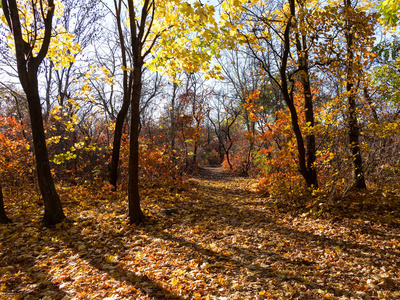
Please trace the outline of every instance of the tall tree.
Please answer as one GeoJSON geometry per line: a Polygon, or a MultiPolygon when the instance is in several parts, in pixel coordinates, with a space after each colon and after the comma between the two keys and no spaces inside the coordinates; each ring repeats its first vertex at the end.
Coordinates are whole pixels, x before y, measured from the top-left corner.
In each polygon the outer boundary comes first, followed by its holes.
{"type": "MultiPolygon", "coordinates": [[[[207,71],[209,67],[209,62],[216,51],[216,35],[212,33],[216,26],[213,16],[215,7],[208,5],[204,5],[197,1],[192,5],[186,2],[146,0],[141,3],[128,1],[128,14],[130,41],[131,66],[123,66],[131,71],[130,115],[131,119],[130,130],[128,180],[128,197],[129,207],[128,216],[130,223],[141,223],[145,218],[140,206],[139,187],[139,140],[140,118],[140,108],[143,73],[146,64],[152,71],[160,68],[170,75],[180,71],[192,72],[202,70],[207,71]],[[151,53],[155,54],[152,60],[146,61],[151,53]]],[[[211,70],[211,74],[217,76],[219,70],[211,70]]]]}
{"type": "Polygon", "coordinates": [[[348,104],[348,126],[349,144],[353,159],[353,188],[365,189],[366,187],[362,158],[359,139],[360,135],[360,131],[357,116],[357,105],[356,107],[357,89],[356,85],[357,79],[357,70],[360,67],[357,66],[355,50],[356,52],[355,44],[354,19],[355,15],[351,0],[344,0],[344,13],[345,17],[344,28],[346,47],[346,64],[345,68],[346,80],[346,93],[348,104]]]}
{"type": "Polygon", "coordinates": [[[310,68],[309,56],[310,56],[309,50],[315,36],[309,38],[309,33],[306,29],[310,21],[311,20],[307,20],[307,1],[299,0],[301,1],[291,1],[290,8],[291,14],[295,16],[295,41],[297,53],[297,60],[299,71],[299,75],[303,90],[305,115],[305,120],[309,130],[305,137],[306,145],[306,164],[305,173],[308,180],[314,188],[318,188],[318,184],[316,166],[316,141],[315,134],[312,132],[315,125],[314,112],[313,97],[311,89],[310,68]],[[298,12],[295,11],[297,7],[298,12]]]}
{"type": "Polygon", "coordinates": [[[133,90],[133,72],[127,68],[128,64],[128,54],[126,46],[126,37],[124,33],[122,14],[123,9],[125,6],[123,0],[114,0],[114,7],[115,11],[114,14],[116,23],[121,54],[123,75],[122,82],[123,92],[122,96],[123,98],[122,105],[117,115],[116,119],[113,142],[111,161],[109,167],[109,181],[115,191],[117,187],[118,171],[122,133],[124,122],[128,113],[131,98],[133,90]]]}
{"type": "Polygon", "coordinates": [[[296,139],[299,171],[303,177],[308,187],[318,188],[317,174],[315,168],[315,137],[311,132],[304,136],[300,122],[300,116],[296,108],[294,97],[295,82],[299,81],[303,84],[304,96],[305,116],[311,128],[314,124],[313,106],[310,82],[308,50],[311,46],[308,42],[308,36],[315,33],[308,31],[304,3],[293,0],[270,3],[271,7],[267,7],[263,1],[247,2],[235,8],[229,7],[228,2],[224,2],[222,6],[226,13],[222,15],[226,25],[229,36],[236,35],[240,41],[248,46],[254,58],[265,73],[279,88],[284,101],[290,112],[292,129],[296,139]]]}
{"type": "Polygon", "coordinates": [[[348,146],[351,156],[353,179],[353,187],[359,189],[366,189],[362,152],[361,152],[359,114],[359,100],[363,93],[363,84],[366,79],[365,67],[369,65],[376,55],[371,50],[373,46],[375,38],[375,29],[377,22],[378,14],[370,9],[371,3],[348,0],[338,0],[325,6],[320,16],[325,28],[317,51],[321,61],[330,60],[331,63],[327,64],[323,70],[327,73],[332,75],[339,84],[338,95],[335,100],[333,96],[331,101],[339,101],[347,127],[348,146]]]}
{"type": "Polygon", "coordinates": [[[38,179],[40,189],[43,199],[45,208],[43,220],[43,224],[46,226],[54,225],[62,221],[65,217],[60,200],[55,188],[49,162],[43,123],[42,110],[38,88],[38,79],[37,75],[39,66],[47,54],[52,36],[52,23],[55,7],[54,1],[50,0],[46,1],[42,0],[36,2],[26,3],[36,23],[31,26],[34,31],[29,34],[22,25],[19,13],[20,9],[16,0],[2,0],[2,8],[8,25],[14,40],[18,72],[19,79],[27,98],[30,116],[38,179]]]}

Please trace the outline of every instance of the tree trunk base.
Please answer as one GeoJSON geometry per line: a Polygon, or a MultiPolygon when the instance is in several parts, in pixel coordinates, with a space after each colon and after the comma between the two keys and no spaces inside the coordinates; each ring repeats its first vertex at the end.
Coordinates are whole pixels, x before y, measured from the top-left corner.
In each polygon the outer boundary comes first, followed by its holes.
{"type": "Polygon", "coordinates": [[[366,180],[359,180],[358,182],[358,180],[353,184],[352,189],[363,190],[367,189],[367,187],[365,181],[366,180]]]}
{"type": "Polygon", "coordinates": [[[128,224],[133,225],[138,225],[142,223],[146,220],[146,218],[144,214],[140,214],[142,215],[131,216],[127,215],[126,220],[128,224]]]}
{"type": "Polygon", "coordinates": [[[46,214],[45,212],[43,219],[42,218],[42,223],[44,227],[49,228],[53,227],[58,224],[65,220],[66,218],[64,214],[60,215],[61,216],[57,216],[50,214],[46,214]]]}
{"type": "Polygon", "coordinates": [[[12,223],[12,220],[6,216],[0,216],[0,224],[5,224],[12,223]]]}

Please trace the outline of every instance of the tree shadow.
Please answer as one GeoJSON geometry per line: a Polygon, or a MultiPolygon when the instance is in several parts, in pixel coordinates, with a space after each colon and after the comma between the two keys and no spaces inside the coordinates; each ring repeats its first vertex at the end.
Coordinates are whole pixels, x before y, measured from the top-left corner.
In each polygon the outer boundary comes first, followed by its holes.
{"type": "MultiPolygon", "coordinates": [[[[257,209],[243,208],[243,202],[251,203],[251,199],[247,200],[235,200],[237,195],[242,197],[246,195],[242,190],[206,186],[196,185],[196,192],[186,191],[186,197],[176,204],[179,209],[178,215],[164,221],[164,229],[172,228],[187,227],[206,226],[207,233],[213,235],[215,241],[227,240],[226,236],[219,231],[222,228],[234,228],[244,233],[248,230],[252,230],[265,233],[266,231],[281,237],[285,242],[280,251],[270,251],[264,247],[260,249],[249,249],[242,244],[228,241],[224,245],[231,243],[227,248],[231,251],[233,256],[225,255],[203,247],[197,243],[195,236],[191,241],[171,234],[163,233],[162,238],[173,241],[200,253],[213,261],[228,262],[240,269],[255,270],[265,278],[273,277],[279,281],[292,280],[305,285],[309,289],[317,289],[326,290],[338,297],[343,296],[350,296],[349,292],[327,284],[335,279],[335,268],[328,265],[335,262],[335,253],[344,253],[341,259],[349,259],[352,264],[356,259],[360,268],[372,266],[377,270],[384,269],[390,266],[396,265],[400,268],[400,259],[398,255],[398,250],[388,247],[380,248],[374,246],[373,242],[353,242],[356,233],[360,236],[360,232],[353,233],[354,228],[349,227],[349,237],[334,237],[301,230],[285,224],[279,224],[279,214],[269,214],[262,209],[261,202],[256,205],[257,209]],[[332,255],[331,262],[327,259],[327,270],[321,277],[326,284],[322,284],[312,283],[304,278],[261,267],[255,263],[257,257],[269,257],[269,266],[277,262],[287,266],[301,266],[305,271],[312,274],[314,265],[323,265],[323,261],[316,261],[312,259],[292,259],[290,252],[295,250],[310,254],[314,251],[324,251],[332,255]],[[235,205],[235,201],[241,202],[235,205]]],[[[352,270],[345,275],[349,281],[349,285],[356,288],[363,278],[356,271],[352,270]]],[[[382,284],[376,289],[382,291],[392,291],[400,288],[400,284],[397,279],[388,284],[382,284]]],[[[368,232],[374,241],[385,239],[385,235],[381,232],[368,232]]],[[[248,191],[249,199],[256,195],[248,191]]],[[[268,234],[264,234],[267,239],[268,234]]]]}
{"type": "MultiPolygon", "coordinates": [[[[101,248],[97,248],[97,249],[102,251],[96,251],[96,247],[93,243],[93,240],[84,237],[79,231],[80,228],[77,228],[76,233],[70,236],[57,232],[54,233],[59,236],[69,248],[92,266],[100,271],[107,273],[109,277],[124,283],[145,294],[152,299],[183,299],[183,298],[153,280],[146,275],[139,275],[130,270],[122,266],[117,262],[109,261],[106,258],[114,255],[118,255],[120,249],[123,245],[122,237],[114,236],[113,237],[111,232],[103,234],[112,236],[113,243],[102,244],[101,248]]],[[[77,226],[72,224],[69,226],[77,226]]]]}
{"type": "MultiPolygon", "coordinates": [[[[311,282],[305,278],[284,272],[285,271],[278,271],[268,266],[260,266],[259,264],[255,264],[251,258],[261,253],[252,253],[250,254],[239,247],[232,247],[232,249],[238,250],[235,254],[240,253],[238,258],[220,253],[204,247],[199,244],[180,237],[165,233],[154,237],[160,238],[160,237],[167,241],[171,241],[177,243],[177,247],[184,247],[196,252],[202,259],[201,261],[205,262],[211,266],[207,269],[207,273],[214,273],[216,274],[232,272],[232,265],[237,273],[244,272],[241,270],[246,269],[256,274],[249,280],[254,282],[268,278],[272,278],[277,282],[281,283],[294,281],[304,285],[306,289],[312,290],[315,289],[322,289],[327,290],[337,296],[351,296],[348,292],[336,288],[331,286],[326,286],[311,282]]],[[[289,263],[294,263],[286,258],[279,256],[274,259],[289,263]]],[[[271,254],[267,251],[263,251],[262,255],[271,254]]],[[[296,263],[303,264],[308,262],[298,262],[296,263]]],[[[248,287],[249,291],[251,291],[253,287],[248,287]]],[[[147,233],[152,234],[151,230],[147,233]]]]}
{"type": "Polygon", "coordinates": [[[49,280],[49,276],[37,263],[36,258],[45,248],[51,245],[40,239],[40,247],[33,248],[31,243],[35,243],[35,247],[39,244],[39,240],[29,240],[31,232],[26,232],[26,235],[19,239],[27,238],[17,246],[9,237],[14,233],[16,222],[8,225],[0,225],[0,229],[3,237],[0,249],[0,268],[2,271],[2,280],[6,279],[0,294],[0,299],[41,299],[48,296],[55,300],[63,299],[67,294],[57,285],[53,283],[49,280]]]}

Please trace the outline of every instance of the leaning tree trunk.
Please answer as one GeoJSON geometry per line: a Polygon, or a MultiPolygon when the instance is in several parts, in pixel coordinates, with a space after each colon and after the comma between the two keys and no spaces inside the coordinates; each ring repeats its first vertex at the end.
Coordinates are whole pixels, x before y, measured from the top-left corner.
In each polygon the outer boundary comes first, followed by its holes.
{"type": "MultiPolygon", "coordinates": [[[[128,70],[126,69],[123,72],[123,103],[121,108],[117,116],[116,120],[113,143],[112,155],[110,164],[109,175],[109,183],[113,186],[112,190],[116,191],[117,187],[118,175],[118,168],[120,157],[120,153],[121,141],[125,119],[127,115],[129,108],[132,89],[132,80],[131,71],[128,76],[128,70]]],[[[119,40],[121,48],[121,53],[122,63],[124,67],[127,68],[127,53],[125,45],[125,37],[123,31],[121,16],[122,6],[122,0],[118,1],[114,1],[115,8],[116,14],[115,14],[118,32],[119,40]]]]}
{"type": "Polygon", "coordinates": [[[293,99],[293,87],[289,87],[288,82],[287,67],[291,44],[290,37],[290,29],[292,25],[292,21],[294,17],[293,13],[295,10],[294,6],[295,4],[294,0],[289,1],[290,7],[292,14],[287,23],[284,33],[284,50],[280,70],[279,70],[282,82],[281,85],[281,89],[284,99],[284,100],[288,107],[290,112],[292,128],[297,142],[298,158],[299,169],[300,173],[305,180],[308,187],[316,187],[316,176],[314,179],[311,175],[307,167],[306,156],[306,152],[304,140],[302,135],[298,116],[293,99]]]}
{"type": "Polygon", "coordinates": [[[3,224],[9,223],[12,221],[6,215],[4,205],[3,194],[1,184],[0,187],[0,223],[3,224]]]}
{"type": "Polygon", "coordinates": [[[117,116],[116,121],[114,134],[112,154],[110,166],[109,182],[113,187],[114,192],[117,188],[118,172],[118,168],[120,157],[120,151],[123,128],[126,116],[129,109],[129,99],[125,102],[125,98],[123,104],[117,116]]]}

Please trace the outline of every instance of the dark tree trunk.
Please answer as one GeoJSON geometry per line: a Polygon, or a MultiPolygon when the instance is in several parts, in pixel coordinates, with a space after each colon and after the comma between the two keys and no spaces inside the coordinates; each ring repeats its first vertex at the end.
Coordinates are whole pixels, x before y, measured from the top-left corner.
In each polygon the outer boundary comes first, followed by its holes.
{"type": "Polygon", "coordinates": [[[6,212],[5,212],[3,196],[2,188],[0,185],[0,223],[3,224],[9,223],[13,222],[6,216],[6,212]]]}
{"type": "Polygon", "coordinates": [[[40,100],[37,90],[37,84],[35,92],[34,84],[31,85],[32,93],[27,94],[31,124],[37,171],[39,187],[43,198],[45,208],[43,220],[43,223],[46,227],[54,225],[61,222],[65,217],[59,197],[56,191],[51,173],[44,131],[40,100]]]}
{"type": "Polygon", "coordinates": [[[140,224],[145,218],[140,206],[139,185],[139,136],[140,114],[140,106],[139,108],[142,83],[142,64],[136,64],[133,75],[133,89],[131,101],[131,114],[130,137],[129,160],[129,168],[128,191],[128,198],[129,206],[128,216],[130,224],[140,224]]]}
{"type": "MultiPolygon", "coordinates": [[[[305,118],[307,126],[313,129],[315,124],[310,78],[309,69],[309,57],[307,41],[307,36],[303,33],[296,32],[296,45],[299,68],[301,72],[300,77],[300,81],[302,85],[304,98],[305,118]]],[[[316,161],[316,145],[314,133],[307,133],[305,138],[306,144],[306,170],[309,183],[308,187],[318,188],[317,174],[315,165],[316,161]]],[[[299,9],[300,9],[297,27],[304,28],[305,26],[303,17],[304,13],[304,3],[301,1],[299,9]]],[[[296,15],[295,6],[292,6],[292,14],[296,15]]],[[[299,32],[303,32],[300,29],[299,32]]]]}
{"type": "MultiPolygon", "coordinates": [[[[109,183],[113,186],[113,190],[116,191],[117,187],[118,173],[118,168],[120,157],[120,153],[121,141],[125,119],[128,112],[131,99],[132,87],[132,80],[131,75],[127,75],[129,74],[126,68],[123,72],[123,103],[121,109],[117,115],[114,134],[112,154],[109,171],[109,183]]],[[[115,8],[116,12],[116,18],[118,33],[121,49],[121,54],[123,66],[127,68],[127,53],[125,45],[125,38],[122,27],[121,20],[122,1],[114,1],[115,8]]]]}
{"type": "Polygon", "coordinates": [[[129,21],[132,52],[133,69],[132,72],[132,88],[130,101],[131,109],[130,139],[128,177],[128,219],[131,224],[137,224],[142,222],[145,218],[140,206],[139,183],[139,142],[140,120],[140,104],[142,84],[143,64],[145,57],[150,54],[152,47],[156,41],[155,38],[145,53],[142,53],[149,32],[150,28],[146,28],[146,20],[150,17],[149,23],[151,27],[154,14],[149,15],[155,5],[154,0],[144,0],[140,17],[142,21],[138,22],[136,12],[133,1],[128,1],[129,21]]]}
{"type": "MultiPolygon", "coordinates": [[[[354,42],[354,34],[352,31],[352,23],[347,16],[345,27],[346,49],[347,53],[346,70],[346,88],[348,104],[348,126],[349,144],[353,159],[353,187],[359,189],[366,189],[366,185],[365,181],[361,151],[359,143],[359,127],[357,119],[356,106],[356,98],[354,68],[355,55],[354,42]]],[[[344,5],[347,10],[351,8],[351,0],[344,0],[344,5]]]]}
{"type": "Polygon", "coordinates": [[[227,160],[228,165],[229,165],[230,170],[233,170],[233,167],[230,161],[229,152],[230,151],[225,151],[225,155],[227,160]]]}
{"type": "Polygon", "coordinates": [[[363,169],[363,165],[360,146],[359,143],[359,127],[357,119],[356,108],[356,96],[353,91],[354,87],[352,83],[346,83],[346,89],[349,94],[348,99],[348,106],[349,104],[348,112],[348,116],[349,144],[353,159],[353,187],[359,189],[366,189],[366,185],[365,180],[363,169]]]}
{"type": "Polygon", "coordinates": [[[129,109],[129,97],[126,102],[124,97],[124,101],[120,111],[119,112],[116,119],[115,129],[114,134],[112,154],[110,166],[109,182],[113,187],[114,192],[117,188],[118,172],[118,168],[120,156],[120,151],[123,128],[126,116],[129,109]]]}
{"type": "MultiPolygon", "coordinates": [[[[316,189],[318,188],[318,184],[316,168],[315,164],[316,162],[316,149],[315,134],[306,134],[306,154],[307,164],[306,166],[309,179],[312,187],[316,189]]],[[[312,130],[315,125],[313,108],[312,97],[309,79],[308,72],[307,74],[307,78],[303,78],[302,82],[304,90],[305,106],[305,116],[306,124],[310,124],[309,126],[312,130]]]]}
{"type": "MultiPolygon", "coordinates": [[[[313,129],[315,125],[313,108],[312,95],[309,76],[308,61],[308,54],[300,50],[298,54],[302,54],[299,60],[299,65],[303,73],[300,80],[302,84],[304,97],[305,119],[306,123],[309,128],[313,129]]],[[[316,161],[316,148],[315,135],[312,133],[305,136],[306,144],[306,167],[307,179],[306,179],[308,186],[317,189],[318,185],[317,174],[315,165],[316,161]]]]}
{"type": "Polygon", "coordinates": [[[197,136],[195,139],[193,153],[192,166],[195,167],[196,167],[197,161],[197,155],[198,145],[197,136]]]}
{"type": "MultiPolygon", "coordinates": [[[[310,171],[307,167],[306,151],[304,141],[299,123],[298,116],[293,99],[293,86],[291,87],[288,86],[288,78],[286,73],[291,43],[290,40],[290,29],[292,25],[292,21],[295,16],[295,0],[290,0],[289,3],[290,5],[291,17],[288,21],[284,34],[284,51],[282,59],[282,64],[280,70],[280,75],[282,80],[281,89],[283,94],[284,100],[288,107],[290,112],[293,131],[294,132],[297,144],[299,169],[300,173],[305,180],[308,187],[317,187],[316,177],[316,173],[314,177],[313,175],[314,171],[310,171]]],[[[311,105],[312,107],[312,101],[310,96],[311,105]]]]}
{"type": "MultiPolygon", "coordinates": [[[[317,188],[318,186],[317,175],[315,167],[315,162],[316,158],[315,153],[315,136],[312,134],[306,136],[306,145],[300,128],[298,115],[296,109],[293,96],[294,90],[294,86],[289,87],[288,82],[290,79],[287,74],[287,65],[290,52],[291,43],[290,39],[291,28],[293,25],[293,20],[296,16],[295,0],[289,0],[291,16],[287,23],[283,36],[284,50],[281,62],[280,73],[282,82],[280,88],[281,88],[284,100],[289,109],[291,117],[291,124],[296,140],[298,152],[298,161],[300,173],[306,181],[306,185],[311,188],[317,188]]],[[[304,50],[306,47],[305,43],[306,43],[305,37],[300,41],[300,35],[296,34],[296,46],[299,58],[298,60],[299,68],[301,72],[301,76],[300,80],[304,89],[304,100],[306,121],[312,126],[314,126],[313,104],[309,79],[308,59],[307,54],[304,50]]]]}
{"type": "MultiPolygon", "coordinates": [[[[44,226],[48,227],[56,224],[60,222],[65,218],[59,197],[56,191],[50,169],[43,124],[42,109],[38,89],[37,73],[39,66],[47,54],[51,38],[52,24],[52,20],[55,8],[53,0],[48,0],[47,4],[49,8],[45,17],[37,11],[32,12],[43,17],[44,27],[44,34],[41,47],[36,56],[33,55],[32,45],[26,42],[23,37],[16,0],[2,0],[4,15],[14,38],[17,63],[18,75],[22,86],[27,97],[30,116],[38,179],[40,190],[43,198],[45,209],[43,221],[44,226]]],[[[37,33],[33,32],[33,38],[35,38],[37,33]]]]}
{"type": "Polygon", "coordinates": [[[171,109],[172,107],[170,114],[171,121],[170,136],[171,158],[172,158],[173,166],[177,166],[176,152],[175,148],[176,130],[176,121],[175,106],[175,102],[177,94],[178,84],[174,82],[173,83],[173,92],[171,102],[171,109]]]}

